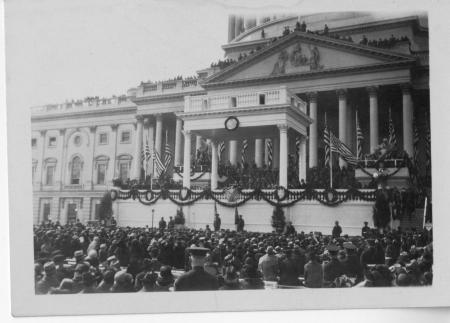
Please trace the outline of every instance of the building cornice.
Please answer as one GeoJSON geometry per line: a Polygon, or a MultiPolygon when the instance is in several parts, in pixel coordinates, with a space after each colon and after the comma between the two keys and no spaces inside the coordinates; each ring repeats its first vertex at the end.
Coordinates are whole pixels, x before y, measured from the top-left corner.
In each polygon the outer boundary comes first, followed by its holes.
{"type": "Polygon", "coordinates": [[[404,61],[384,63],[349,67],[328,69],[319,71],[313,71],[294,73],[286,74],[282,75],[261,77],[238,80],[225,81],[211,82],[204,85],[205,89],[213,89],[221,87],[226,87],[242,85],[264,84],[284,81],[312,79],[333,75],[339,76],[344,75],[358,74],[366,72],[376,71],[391,70],[407,68],[414,66],[415,60],[404,60],[404,61]]]}
{"type": "Polygon", "coordinates": [[[196,91],[182,92],[167,94],[152,96],[146,96],[131,98],[132,102],[138,105],[142,105],[144,104],[160,102],[169,101],[184,100],[184,96],[197,95],[201,95],[206,94],[206,91],[202,90],[198,90],[196,91]]]}

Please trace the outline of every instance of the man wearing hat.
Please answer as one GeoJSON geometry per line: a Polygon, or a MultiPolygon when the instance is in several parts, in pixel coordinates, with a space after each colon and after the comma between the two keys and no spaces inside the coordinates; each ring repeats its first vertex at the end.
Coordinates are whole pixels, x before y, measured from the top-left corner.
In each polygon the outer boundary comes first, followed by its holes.
{"type": "Polygon", "coordinates": [[[342,233],[342,229],[341,226],[340,226],[338,221],[335,221],[335,226],[333,227],[332,234],[333,238],[339,238],[342,233]]]}
{"type": "Polygon", "coordinates": [[[359,281],[363,279],[363,272],[362,267],[360,263],[360,261],[356,253],[357,248],[356,247],[352,242],[344,242],[343,245],[345,251],[347,256],[343,263],[342,264],[344,267],[345,274],[350,277],[356,277],[358,282],[359,281]]]}
{"type": "Polygon", "coordinates": [[[263,279],[266,281],[275,281],[277,280],[277,276],[279,272],[279,259],[275,254],[274,248],[272,246],[268,246],[266,250],[266,254],[259,259],[258,269],[261,271],[263,275],[263,279]]]}
{"type": "Polygon", "coordinates": [[[330,260],[329,261],[324,263],[323,266],[324,283],[325,287],[328,286],[337,278],[344,274],[344,270],[343,267],[339,261],[337,257],[338,255],[339,247],[333,244],[329,244],[327,247],[328,252],[330,256],[330,260]]]}
{"type": "Polygon", "coordinates": [[[49,291],[51,287],[58,287],[60,283],[56,277],[56,268],[54,262],[48,262],[44,264],[44,275],[42,279],[36,284],[35,289],[36,294],[47,294],[49,291]]]}
{"type": "Polygon", "coordinates": [[[369,226],[368,227],[368,222],[366,221],[365,220],[363,228],[361,230],[361,235],[366,238],[369,236],[371,230],[369,226]]]}
{"type": "Polygon", "coordinates": [[[190,260],[192,269],[182,275],[175,281],[174,288],[175,291],[187,291],[210,290],[218,290],[219,286],[219,283],[217,278],[211,275],[204,270],[205,259],[206,255],[209,251],[209,249],[201,247],[198,247],[194,245],[187,249],[190,255],[190,260]]]}

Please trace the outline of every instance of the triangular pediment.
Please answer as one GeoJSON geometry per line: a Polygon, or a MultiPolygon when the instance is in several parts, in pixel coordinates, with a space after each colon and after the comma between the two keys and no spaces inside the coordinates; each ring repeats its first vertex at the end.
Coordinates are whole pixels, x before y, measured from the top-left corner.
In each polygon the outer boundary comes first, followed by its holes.
{"type": "Polygon", "coordinates": [[[311,75],[317,73],[329,71],[340,71],[356,69],[363,67],[384,66],[397,63],[414,62],[415,58],[411,56],[388,51],[322,36],[300,32],[296,32],[284,37],[263,49],[210,77],[204,84],[205,86],[244,80],[266,79],[272,77],[292,76],[298,74],[311,75]]]}

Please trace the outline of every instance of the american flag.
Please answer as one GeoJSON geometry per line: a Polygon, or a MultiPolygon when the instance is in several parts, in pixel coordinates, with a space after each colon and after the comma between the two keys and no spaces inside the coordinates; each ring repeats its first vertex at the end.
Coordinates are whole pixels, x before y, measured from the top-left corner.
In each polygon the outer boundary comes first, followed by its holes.
{"type": "Polygon", "coordinates": [[[159,153],[154,149],[152,151],[152,157],[155,163],[155,167],[156,173],[158,177],[165,171],[165,167],[162,161],[159,153]]]}
{"type": "Polygon", "coordinates": [[[396,136],[394,124],[392,118],[391,112],[391,108],[389,108],[389,136],[388,143],[392,146],[397,146],[397,138],[396,136]]]}
{"type": "Polygon", "coordinates": [[[218,156],[219,162],[221,161],[223,152],[224,152],[225,148],[225,142],[223,141],[219,143],[218,148],[218,156]]]}
{"type": "Polygon", "coordinates": [[[272,167],[273,153],[273,148],[272,139],[270,139],[266,141],[267,150],[268,156],[267,155],[268,167],[270,168],[272,167]]]}
{"type": "Polygon", "coordinates": [[[169,144],[166,139],[166,142],[164,152],[164,171],[166,171],[169,167],[172,160],[172,152],[169,144]]]}
{"type": "Polygon", "coordinates": [[[142,152],[142,159],[143,163],[144,161],[148,161],[151,157],[151,153],[148,141],[148,138],[146,141],[146,144],[142,152]]]}
{"type": "Polygon", "coordinates": [[[359,119],[358,117],[358,113],[356,110],[356,131],[357,149],[357,157],[360,161],[362,159],[363,155],[362,150],[362,146],[364,138],[362,130],[360,127],[359,119]]]}
{"type": "Polygon", "coordinates": [[[330,140],[329,131],[327,126],[326,115],[325,116],[325,125],[323,137],[324,142],[325,158],[325,167],[328,167],[330,163],[330,140]]]}
{"type": "Polygon", "coordinates": [[[420,139],[419,135],[419,131],[417,121],[417,120],[414,116],[413,123],[413,140],[414,150],[413,161],[416,166],[417,166],[418,162],[419,146],[420,139]]]}
{"type": "Polygon", "coordinates": [[[330,148],[331,152],[338,152],[341,157],[344,160],[349,164],[354,166],[358,165],[358,160],[353,154],[349,148],[343,143],[330,131],[329,132],[330,144],[330,148]]]}
{"type": "Polygon", "coordinates": [[[246,159],[246,151],[248,148],[248,140],[246,139],[245,138],[242,142],[241,154],[241,158],[242,164],[244,164],[246,159]]]}

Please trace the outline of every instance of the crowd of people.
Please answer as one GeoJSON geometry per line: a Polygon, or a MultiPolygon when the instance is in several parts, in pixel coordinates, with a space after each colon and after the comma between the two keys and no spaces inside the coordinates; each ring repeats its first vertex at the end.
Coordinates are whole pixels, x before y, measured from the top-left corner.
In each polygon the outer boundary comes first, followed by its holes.
{"type": "Polygon", "coordinates": [[[207,226],[206,230],[182,229],[164,225],[156,229],[145,227],[136,228],[111,226],[87,227],[79,223],[61,226],[57,223],[47,223],[34,227],[35,291],[40,294],[106,293],[233,289],[261,289],[269,287],[291,288],[411,286],[431,285],[432,279],[433,250],[431,230],[403,232],[399,229],[383,233],[368,227],[366,222],[359,236],[342,235],[342,229],[337,221],[329,236],[316,232],[298,232],[289,221],[283,233],[268,233],[222,230],[216,214],[213,231],[207,226]]]}

